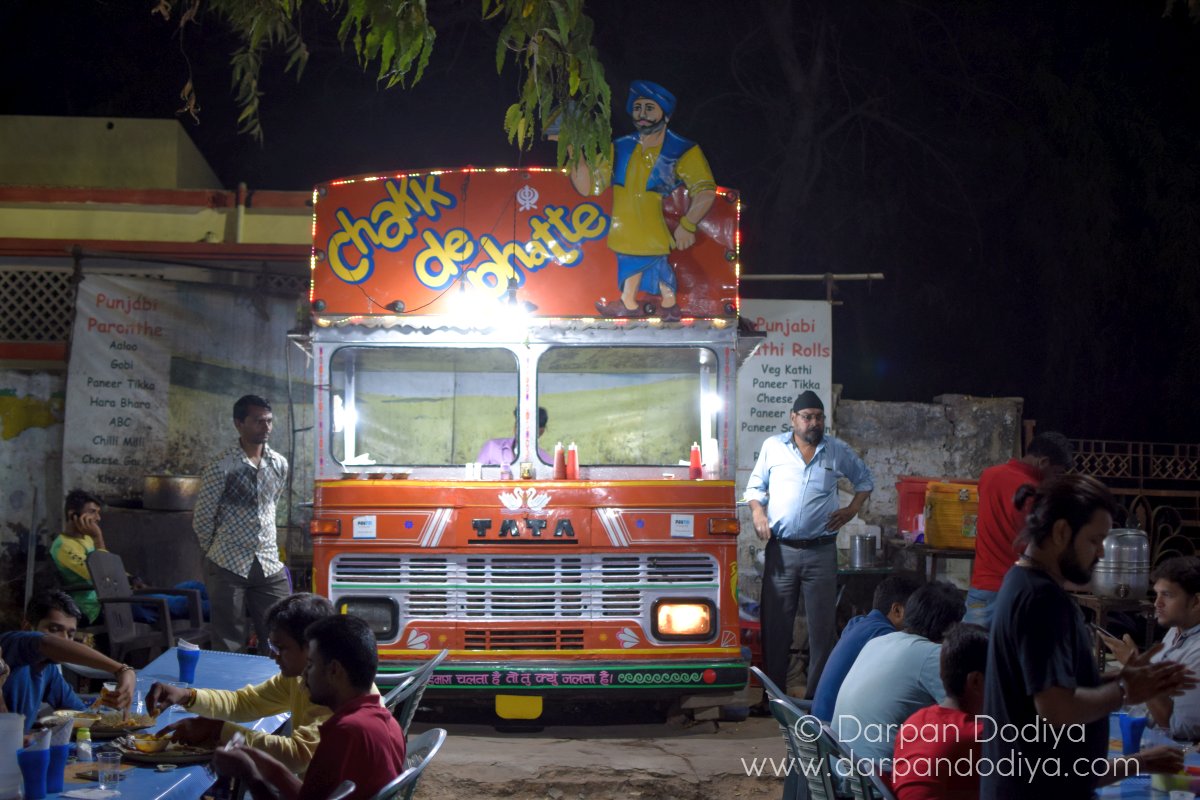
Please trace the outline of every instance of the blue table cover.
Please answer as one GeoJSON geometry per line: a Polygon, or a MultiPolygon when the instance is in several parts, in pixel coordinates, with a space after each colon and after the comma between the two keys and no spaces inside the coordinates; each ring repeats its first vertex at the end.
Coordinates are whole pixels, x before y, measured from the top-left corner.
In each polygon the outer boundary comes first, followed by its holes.
{"type": "MultiPolygon", "coordinates": [[[[1100,798],[1122,798],[1126,800],[1167,800],[1169,793],[1152,788],[1149,774],[1127,778],[1115,784],[1100,788],[1097,793],[1100,798]]],[[[1142,744],[1143,749],[1162,744],[1184,746],[1188,743],[1174,741],[1161,730],[1148,727],[1143,735],[1142,744]]],[[[1120,746],[1122,736],[1117,714],[1111,714],[1110,719],[1110,757],[1121,755],[1120,746]]],[[[1190,751],[1185,754],[1185,765],[1200,767],[1200,754],[1190,751]]]]}
{"type": "MultiPolygon", "coordinates": [[[[160,773],[153,768],[138,764],[127,772],[127,778],[120,783],[120,800],[197,800],[213,784],[203,765],[180,766],[174,771],[160,773]]],[[[249,685],[261,683],[279,671],[274,661],[266,657],[204,650],[201,654],[192,687],[199,688],[237,690],[249,685]]],[[[144,699],[154,682],[179,681],[176,648],[171,648],[137,673],[137,688],[144,699]]],[[[276,731],[288,720],[289,714],[284,713],[241,724],[255,730],[276,731]]],[[[154,731],[194,715],[185,711],[170,711],[159,715],[154,731]]],[[[76,789],[88,788],[88,784],[68,784],[64,788],[64,793],[76,789]]],[[[47,797],[60,797],[57,793],[47,797]]]]}

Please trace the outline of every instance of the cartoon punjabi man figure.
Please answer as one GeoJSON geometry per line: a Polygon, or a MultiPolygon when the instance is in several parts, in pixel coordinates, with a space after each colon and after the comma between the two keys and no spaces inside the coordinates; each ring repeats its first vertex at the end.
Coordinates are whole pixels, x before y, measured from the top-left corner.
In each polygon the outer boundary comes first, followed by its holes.
{"type": "Polygon", "coordinates": [[[607,241],[617,258],[619,298],[612,301],[601,300],[595,304],[600,314],[609,317],[636,317],[644,315],[637,299],[638,291],[661,297],[659,314],[664,321],[678,321],[682,316],[678,305],[676,276],[668,258],[671,249],[687,249],[695,243],[697,227],[715,200],[715,183],[708,163],[698,145],[666,129],[677,103],[675,96],[661,85],[639,79],[631,84],[626,109],[631,116],[637,132],[614,140],[611,164],[592,172],[582,163],[572,171],[571,178],[576,190],[585,195],[601,193],[610,183],[613,187],[612,219],[607,241]],[[663,198],[683,184],[691,202],[672,233],[663,214],[663,198]]]}

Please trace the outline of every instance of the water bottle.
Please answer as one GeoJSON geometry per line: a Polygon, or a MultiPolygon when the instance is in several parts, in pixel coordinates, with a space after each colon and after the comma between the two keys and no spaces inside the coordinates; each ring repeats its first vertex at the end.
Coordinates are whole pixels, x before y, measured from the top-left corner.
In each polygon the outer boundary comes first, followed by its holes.
{"type": "Polygon", "coordinates": [[[81,763],[94,762],[94,758],[90,728],[81,728],[77,730],[76,739],[76,760],[81,763]]]}

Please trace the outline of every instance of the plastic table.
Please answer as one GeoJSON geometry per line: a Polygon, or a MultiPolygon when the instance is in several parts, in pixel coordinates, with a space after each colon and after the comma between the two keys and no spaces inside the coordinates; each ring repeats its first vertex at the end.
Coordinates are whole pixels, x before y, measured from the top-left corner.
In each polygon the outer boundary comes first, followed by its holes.
{"type": "MultiPolygon", "coordinates": [[[[1125,800],[1167,800],[1169,792],[1152,789],[1150,774],[1127,778],[1115,784],[1100,788],[1097,793],[1099,798],[1121,798],[1125,800]]],[[[1174,741],[1162,731],[1148,727],[1142,738],[1142,748],[1162,744],[1185,746],[1189,743],[1174,741]]],[[[1117,715],[1110,716],[1110,756],[1117,756],[1121,754],[1121,734],[1117,715]]],[[[1185,756],[1185,765],[1192,767],[1200,767],[1200,754],[1190,750],[1185,756]]]]}
{"type": "MultiPolygon", "coordinates": [[[[150,767],[136,766],[120,784],[120,800],[198,800],[213,783],[203,765],[180,766],[174,771],[161,773],[150,767]]],[[[199,688],[237,690],[249,684],[261,683],[279,671],[274,661],[265,657],[205,650],[201,653],[193,686],[199,688]]],[[[175,648],[171,648],[138,672],[137,687],[144,699],[154,681],[178,681],[178,665],[175,648]]],[[[257,730],[276,731],[289,719],[289,714],[283,713],[242,725],[257,730]]],[[[194,714],[184,711],[170,711],[159,715],[155,731],[194,714]]],[[[63,791],[88,788],[89,784],[68,783],[63,791]]],[[[53,794],[47,796],[56,798],[61,795],[53,794]]]]}

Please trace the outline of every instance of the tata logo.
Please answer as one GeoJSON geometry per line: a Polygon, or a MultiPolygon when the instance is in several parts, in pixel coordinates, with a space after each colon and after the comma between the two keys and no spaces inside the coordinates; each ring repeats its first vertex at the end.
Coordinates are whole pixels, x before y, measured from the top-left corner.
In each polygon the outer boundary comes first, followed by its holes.
{"type": "Polygon", "coordinates": [[[520,540],[532,541],[540,539],[544,541],[565,540],[575,541],[576,534],[569,518],[558,519],[551,534],[546,532],[548,520],[526,517],[524,518],[502,518],[497,530],[493,534],[494,520],[487,518],[473,519],[471,524],[475,534],[474,542],[485,540],[497,541],[502,540],[520,540]]]}

